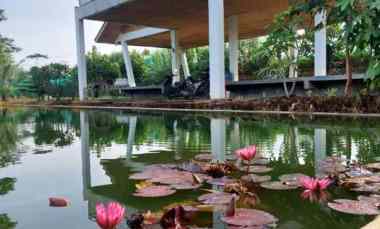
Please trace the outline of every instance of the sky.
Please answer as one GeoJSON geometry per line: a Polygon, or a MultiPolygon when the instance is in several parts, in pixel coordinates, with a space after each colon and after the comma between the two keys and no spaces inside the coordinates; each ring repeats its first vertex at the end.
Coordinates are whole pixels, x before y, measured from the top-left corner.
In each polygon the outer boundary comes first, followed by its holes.
{"type": "MultiPolygon", "coordinates": [[[[49,60],[23,64],[23,68],[28,68],[32,65],[40,65],[49,62],[54,62],[65,63],[73,66],[76,62],[75,27],[74,7],[78,5],[78,0],[0,0],[0,9],[5,9],[5,15],[9,20],[0,23],[0,34],[15,40],[15,44],[23,50],[15,55],[16,60],[20,60],[29,54],[40,53],[48,56],[49,60]]],[[[96,44],[94,40],[96,35],[102,24],[101,22],[87,21],[85,23],[86,51],[90,50],[92,46],[96,46],[101,53],[109,53],[122,50],[119,46],[102,44],[96,44]]]]}

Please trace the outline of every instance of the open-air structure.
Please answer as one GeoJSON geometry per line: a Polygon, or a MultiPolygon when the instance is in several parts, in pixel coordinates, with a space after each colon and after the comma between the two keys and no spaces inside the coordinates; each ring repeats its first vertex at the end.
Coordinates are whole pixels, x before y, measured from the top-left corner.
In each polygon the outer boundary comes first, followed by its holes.
{"type": "MultiPolygon", "coordinates": [[[[173,82],[179,82],[182,70],[185,77],[190,76],[185,50],[190,48],[209,45],[210,57],[210,99],[221,99],[226,97],[225,64],[225,55],[224,50],[226,41],[229,45],[229,69],[234,81],[239,81],[239,40],[257,37],[265,35],[267,27],[274,19],[275,15],[288,8],[292,1],[288,0],[188,0],[184,1],[170,0],[80,0],[80,5],[75,9],[76,21],[77,47],[79,82],[79,93],[81,101],[86,99],[86,91],[87,83],[85,49],[84,24],[85,19],[105,22],[96,38],[97,42],[122,45],[129,87],[136,87],[131,61],[128,50],[129,45],[138,46],[168,48],[172,50],[172,66],[173,82]]],[[[327,76],[326,45],[326,30],[323,28],[315,33],[315,56],[314,76],[327,76]]],[[[316,15],[315,20],[318,24],[324,20],[324,13],[316,15]]]]}

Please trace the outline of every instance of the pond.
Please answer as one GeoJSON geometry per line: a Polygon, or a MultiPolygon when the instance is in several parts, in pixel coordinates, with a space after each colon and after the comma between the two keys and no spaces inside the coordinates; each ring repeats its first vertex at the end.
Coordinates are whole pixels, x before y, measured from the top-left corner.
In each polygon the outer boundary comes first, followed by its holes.
{"type": "MultiPolygon", "coordinates": [[[[46,109],[0,109],[0,229],[21,228],[29,229],[36,228],[75,229],[97,228],[95,208],[96,203],[116,201],[124,205],[128,214],[141,211],[158,211],[170,204],[194,201],[214,186],[206,186],[195,191],[179,191],[170,197],[154,198],[141,198],[133,196],[138,182],[128,177],[152,164],[172,164],[190,161],[198,154],[211,153],[215,160],[221,161],[233,155],[236,149],[256,144],[261,155],[269,160],[269,166],[274,170],[268,173],[275,181],[281,174],[302,173],[313,177],[318,171],[317,162],[331,155],[338,155],[352,161],[367,163],[377,161],[380,155],[380,120],[373,119],[329,118],[318,119],[311,117],[296,118],[277,116],[241,115],[216,115],[180,113],[97,111],[46,109]],[[50,208],[48,201],[48,197],[64,197],[70,200],[70,205],[66,208],[50,208]]],[[[259,199],[254,208],[266,211],[278,218],[277,228],[343,228],[359,228],[371,221],[374,217],[343,214],[330,209],[324,201],[311,202],[301,197],[302,190],[274,191],[256,187],[253,191],[259,199]]],[[[201,213],[193,223],[205,228],[227,228],[219,218],[224,214],[219,211],[201,213]]],[[[329,201],[335,198],[357,199],[358,194],[340,187],[333,187],[328,190],[329,201]]],[[[119,228],[128,228],[124,221],[119,228]]]]}

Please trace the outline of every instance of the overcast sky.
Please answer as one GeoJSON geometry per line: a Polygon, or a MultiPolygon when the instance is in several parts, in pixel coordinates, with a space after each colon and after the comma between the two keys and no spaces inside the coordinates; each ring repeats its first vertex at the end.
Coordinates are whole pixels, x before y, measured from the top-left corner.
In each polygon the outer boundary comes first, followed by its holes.
{"type": "MultiPolygon", "coordinates": [[[[17,46],[23,50],[15,55],[17,60],[19,60],[28,55],[35,53],[41,53],[49,56],[49,62],[55,62],[66,63],[72,65],[76,63],[75,32],[74,7],[78,5],[78,0],[0,0],[0,9],[4,9],[8,20],[0,23],[0,33],[15,40],[17,46]]],[[[102,23],[100,22],[89,22],[87,21],[85,25],[86,41],[86,49],[89,50],[94,45],[96,45],[101,52],[108,53],[121,49],[113,45],[101,45],[94,42],[95,37],[102,23]]],[[[30,63],[23,67],[28,67],[32,64],[43,64],[41,63],[30,63]]]]}

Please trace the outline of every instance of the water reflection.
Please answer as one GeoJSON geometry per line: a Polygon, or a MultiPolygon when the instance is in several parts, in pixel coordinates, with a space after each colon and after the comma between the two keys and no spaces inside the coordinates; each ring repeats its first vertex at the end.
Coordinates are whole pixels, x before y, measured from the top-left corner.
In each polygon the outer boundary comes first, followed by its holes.
{"type": "MultiPolygon", "coordinates": [[[[127,179],[130,174],[143,169],[146,165],[157,163],[168,163],[189,160],[197,153],[211,151],[215,161],[222,161],[237,148],[257,143],[262,154],[270,159],[275,170],[272,175],[277,176],[284,173],[300,172],[312,175],[318,174],[316,163],[331,154],[343,155],[350,159],[356,159],[364,162],[372,160],[379,151],[379,143],[371,133],[359,133],[356,128],[351,129],[345,124],[330,126],[330,122],[308,125],[302,121],[298,122],[267,119],[243,119],[228,117],[217,117],[209,118],[202,116],[192,118],[174,115],[155,115],[139,116],[132,114],[119,115],[117,120],[119,130],[126,138],[110,138],[110,142],[105,145],[112,147],[112,142],[122,144],[119,139],[125,139],[126,155],[121,159],[102,159],[101,163],[106,173],[111,178],[112,184],[92,187],[91,182],[90,149],[95,145],[100,145],[96,139],[91,139],[96,134],[91,134],[92,128],[87,112],[81,112],[81,137],[83,161],[83,173],[84,199],[89,200],[89,219],[95,219],[95,203],[115,200],[125,204],[129,213],[150,209],[155,210],[171,203],[195,198],[198,193],[188,194],[180,194],[174,198],[146,201],[133,197],[135,182],[127,179]]],[[[350,224],[340,220],[334,221],[334,214],[324,205],[314,205],[310,203],[300,203],[299,195],[292,193],[275,195],[264,190],[260,195],[268,208],[277,213],[283,221],[281,228],[286,228],[290,225],[301,228],[305,226],[312,228],[314,223],[322,221],[326,214],[330,217],[325,223],[326,226],[335,225],[338,229],[350,224]]],[[[222,228],[223,224],[219,220],[221,216],[221,212],[213,212],[213,228],[222,228]]],[[[95,131],[108,127],[96,125],[95,131]]],[[[116,128],[117,124],[102,123],[116,128]]],[[[354,218],[346,217],[351,224],[354,218]]],[[[379,132],[378,128],[371,131],[379,132]]]]}
{"type": "MultiPolygon", "coordinates": [[[[378,120],[312,120],[300,119],[292,120],[285,117],[233,116],[223,115],[211,117],[203,114],[178,114],[148,113],[144,114],[121,112],[53,110],[24,110],[15,112],[3,111],[0,115],[0,170],[23,161],[20,152],[24,151],[33,152],[33,148],[18,149],[33,142],[33,146],[42,149],[48,148],[53,150],[52,154],[38,156],[42,163],[56,163],[53,156],[60,154],[62,150],[77,144],[81,152],[82,178],[80,185],[74,183],[65,185],[78,186],[80,196],[87,206],[86,217],[93,221],[95,217],[95,206],[97,202],[107,202],[114,200],[124,204],[129,214],[137,211],[156,210],[174,202],[196,199],[201,192],[181,192],[170,198],[148,200],[132,197],[136,182],[128,179],[131,174],[141,170],[147,165],[162,163],[175,163],[191,160],[198,153],[212,153],[215,161],[223,161],[238,148],[253,144],[257,144],[263,156],[269,159],[274,170],[270,175],[275,179],[281,174],[299,172],[311,175],[318,174],[317,162],[330,155],[335,154],[341,155],[349,159],[364,162],[374,161],[380,154],[380,126],[378,120]]],[[[298,192],[274,193],[260,189],[259,196],[263,204],[257,207],[269,211],[280,218],[280,228],[330,228],[359,227],[369,219],[336,214],[324,206],[314,203],[302,202],[298,192]]],[[[0,195],[8,197],[23,179],[7,178],[3,175],[0,179],[0,195]]],[[[12,228],[15,220],[14,216],[7,211],[0,214],[0,228],[12,228]]],[[[212,221],[204,225],[221,229],[220,213],[214,212],[212,221]]],[[[334,190],[331,195],[348,196],[353,195],[342,190],[334,190]]],[[[57,163],[57,170],[68,170],[63,164],[57,163]]],[[[52,192],[60,190],[58,185],[52,192]]],[[[18,203],[24,200],[13,200],[18,203]]]]}

